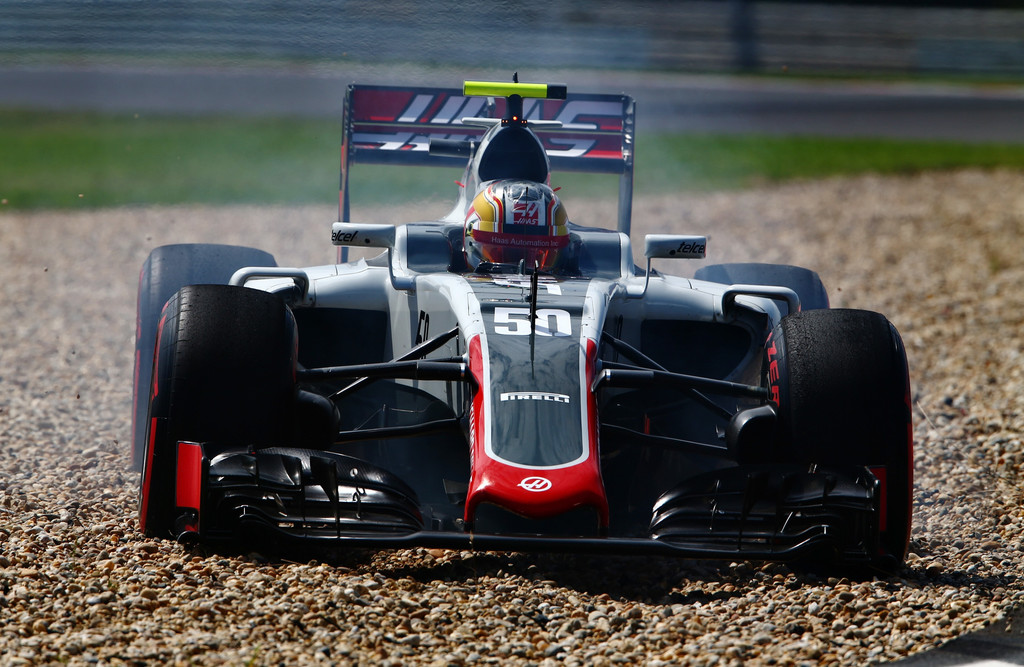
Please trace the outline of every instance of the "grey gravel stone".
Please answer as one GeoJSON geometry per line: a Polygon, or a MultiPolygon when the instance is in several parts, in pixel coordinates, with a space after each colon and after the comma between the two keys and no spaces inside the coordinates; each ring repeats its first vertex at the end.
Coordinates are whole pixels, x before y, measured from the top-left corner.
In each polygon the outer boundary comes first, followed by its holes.
{"type": "MultiPolygon", "coordinates": [[[[254,245],[274,252],[280,265],[330,264],[332,207],[182,207],[24,213],[0,210],[0,654],[5,664],[413,664],[436,665],[517,664],[617,665],[864,664],[917,654],[1001,618],[1024,600],[1024,485],[1024,173],[969,171],[890,178],[843,178],[738,192],[639,198],[634,215],[634,247],[640,248],[644,231],[708,234],[710,261],[770,261],[803,265],[821,272],[835,306],[865,308],[885,313],[904,335],[911,366],[917,461],[914,530],[906,567],[892,576],[819,573],[772,564],[414,549],[310,563],[191,551],[171,542],[145,539],[136,529],[137,474],[130,471],[128,451],[136,279],[147,252],[162,243],[205,241],[254,245]]],[[[612,224],[608,202],[578,202],[562,191],[572,218],[583,224],[612,224]]],[[[399,221],[425,215],[417,209],[355,211],[359,219],[399,221]]],[[[686,275],[698,265],[665,262],[661,269],[686,275]]]]}

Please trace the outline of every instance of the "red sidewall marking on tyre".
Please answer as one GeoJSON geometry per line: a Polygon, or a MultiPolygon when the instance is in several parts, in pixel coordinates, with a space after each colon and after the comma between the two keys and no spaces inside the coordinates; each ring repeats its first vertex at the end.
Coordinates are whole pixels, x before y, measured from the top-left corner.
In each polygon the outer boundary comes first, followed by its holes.
{"type": "MultiPolygon", "coordinates": [[[[148,513],[149,495],[150,495],[156,434],[158,421],[156,417],[151,417],[150,427],[146,453],[143,460],[143,479],[139,522],[141,530],[145,531],[148,513]]],[[[166,303],[157,328],[157,335],[154,347],[152,386],[150,394],[150,406],[159,392],[158,382],[159,374],[159,354],[163,331],[166,319],[166,303]]]]}
{"type": "Polygon", "coordinates": [[[157,330],[157,336],[154,348],[153,373],[152,378],[152,389],[150,397],[151,401],[159,394],[159,360],[163,329],[166,321],[166,313],[164,310],[161,315],[157,330]]]}
{"type": "Polygon", "coordinates": [[[147,451],[145,455],[145,461],[143,474],[142,493],[140,507],[140,516],[139,521],[141,530],[145,531],[147,520],[149,499],[153,465],[152,460],[158,420],[152,417],[150,427],[147,451]]]}
{"type": "Polygon", "coordinates": [[[770,334],[766,343],[766,352],[769,365],[767,371],[769,395],[768,400],[778,408],[780,405],[780,393],[779,382],[780,374],[779,369],[778,350],[772,334],[770,334]]]}

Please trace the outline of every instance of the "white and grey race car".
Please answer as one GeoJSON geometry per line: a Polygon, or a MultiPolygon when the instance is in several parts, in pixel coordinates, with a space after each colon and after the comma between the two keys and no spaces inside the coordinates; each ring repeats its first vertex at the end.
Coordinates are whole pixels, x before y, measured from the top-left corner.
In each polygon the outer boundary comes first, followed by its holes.
{"type": "Polygon", "coordinates": [[[629,96],[568,94],[564,85],[467,82],[462,90],[351,85],[346,98],[339,219],[330,232],[340,256],[336,264],[303,268],[278,267],[269,253],[223,245],[172,245],[154,249],[142,269],[139,289],[133,453],[141,472],[139,521],[146,535],[207,542],[252,541],[285,548],[294,541],[364,549],[418,546],[504,550],[563,550],[779,560],[818,559],[892,567],[903,562],[911,526],[913,451],[907,358],[898,331],[878,312],[829,308],[827,292],[815,272],[794,266],[750,263],[701,266],[691,280],[653,271],[651,258],[699,261],[706,257],[704,236],[650,235],[644,239],[645,267],[635,264],[629,235],[632,192],[634,105],[629,96]],[[348,173],[356,162],[466,166],[455,208],[446,218],[395,225],[349,222],[348,173]],[[546,191],[552,168],[618,175],[618,230],[591,229],[559,218],[555,198],[521,199],[508,193],[546,191]],[[540,228],[557,262],[516,252],[540,228]],[[514,227],[503,254],[473,254],[514,227]],[[381,249],[374,259],[346,261],[348,246],[381,249]],[[479,208],[488,195],[492,220],[479,208]]]}

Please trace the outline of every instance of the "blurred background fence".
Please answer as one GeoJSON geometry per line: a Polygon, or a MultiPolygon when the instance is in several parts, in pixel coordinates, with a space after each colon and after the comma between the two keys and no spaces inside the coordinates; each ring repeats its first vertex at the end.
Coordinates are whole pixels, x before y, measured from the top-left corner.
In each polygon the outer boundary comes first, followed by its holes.
{"type": "Polygon", "coordinates": [[[939,7],[922,3],[840,4],[743,0],[695,1],[526,0],[467,3],[444,0],[308,0],[300,3],[277,0],[1,0],[0,5],[0,58],[145,56],[236,60],[267,59],[451,65],[569,67],[660,70],[692,72],[771,72],[786,69],[795,73],[970,74],[1016,76],[1024,73],[1024,3],[948,2],[939,7]]]}

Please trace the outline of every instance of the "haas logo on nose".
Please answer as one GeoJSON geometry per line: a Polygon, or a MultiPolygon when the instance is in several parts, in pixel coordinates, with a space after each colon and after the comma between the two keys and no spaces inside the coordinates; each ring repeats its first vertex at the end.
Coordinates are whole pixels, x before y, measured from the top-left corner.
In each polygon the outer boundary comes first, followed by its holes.
{"type": "Polygon", "coordinates": [[[551,481],[546,478],[538,476],[533,476],[522,479],[518,485],[525,490],[533,492],[541,492],[549,490],[552,486],[551,481]]]}

